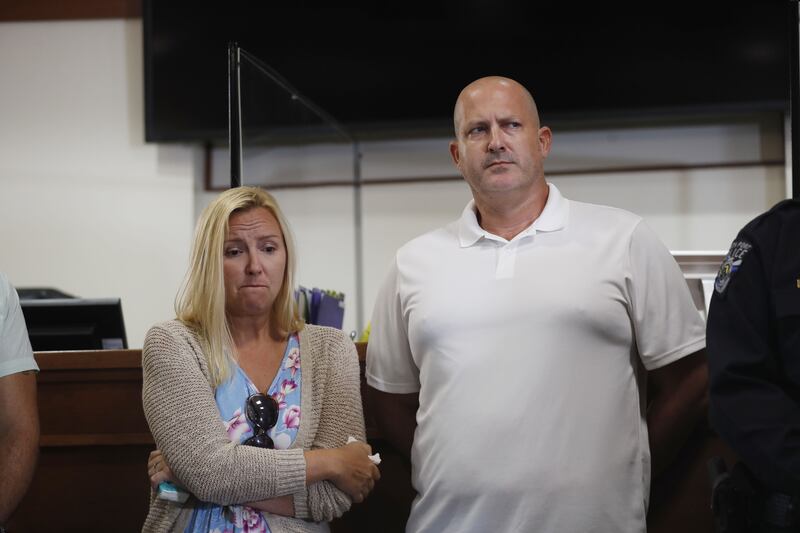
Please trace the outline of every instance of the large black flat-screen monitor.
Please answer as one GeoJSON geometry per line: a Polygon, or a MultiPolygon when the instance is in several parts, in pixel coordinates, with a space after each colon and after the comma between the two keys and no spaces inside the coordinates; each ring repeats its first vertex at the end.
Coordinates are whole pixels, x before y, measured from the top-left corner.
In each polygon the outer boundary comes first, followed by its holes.
{"type": "MultiPolygon", "coordinates": [[[[227,45],[232,40],[277,71],[303,94],[361,138],[411,134],[451,134],[453,106],[461,87],[478,77],[497,73],[515,78],[533,90],[545,124],[557,120],[681,113],[777,110],[781,113],[789,104],[789,1],[732,3],[703,2],[651,4],[481,1],[427,2],[423,8],[404,2],[363,3],[360,7],[243,1],[192,3],[143,0],[146,140],[151,141],[226,141],[228,120],[227,45]]],[[[284,112],[292,108],[288,98],[279,101],[264,83],[242,71],[242,112],[246,138],[284,126],[284,112]]]]}
{"type": "Polygon", "coordinates": [[[120,298],[91,299],[69,298],[67,299],[37,299],[20,301],[33,351],[116,349],[128,349],[120,298]]]}

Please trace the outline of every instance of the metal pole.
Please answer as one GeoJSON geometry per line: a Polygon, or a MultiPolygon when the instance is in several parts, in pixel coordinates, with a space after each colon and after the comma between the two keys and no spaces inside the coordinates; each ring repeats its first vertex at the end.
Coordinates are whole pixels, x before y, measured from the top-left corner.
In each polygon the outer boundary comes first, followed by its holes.
{"type": "Polygon", "coordinates": [[[361,161],[362,155],[360,151],[360,146],[358,140],[353,140],[353,166],[354,186],[353,190],[354,210],[355,263],[355,272],[356,290],[355,299],[356,315],[356,329],[358,333],[365,329],[363,302],[363,236],[362,213],[362,190],[361,161]]]}
{"type": "Polygon", "coordinates": [[[241,186],[242,152],[241,96],[240,69],[240,48],[236,42],[228,42],[228,83],[229,131],[230,177],[231,188],[241,186]]]}
{"type": "Polygon", "coordinates": [[[789,22],[790,72],[791,155],[792,188],[791,193],[793,199],[800,199],[800,168],[794,170],[800,161],[800,19],[798,15],[798,0],[790,0],[788,4],[789,14],[787,18],[789,22]]]}

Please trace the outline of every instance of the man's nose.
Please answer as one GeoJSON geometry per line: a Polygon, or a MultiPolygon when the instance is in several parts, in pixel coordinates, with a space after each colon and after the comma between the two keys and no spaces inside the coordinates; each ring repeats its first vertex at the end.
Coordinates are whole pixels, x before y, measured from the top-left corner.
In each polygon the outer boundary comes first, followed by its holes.
{"type": "Polygon", "coordinates": [[[500,128],[496,126],[491,126],[489,133],[489,139],[488,150],[491,152],[498,152],[505,151],[506,148],[503,133],[500,128]]]}

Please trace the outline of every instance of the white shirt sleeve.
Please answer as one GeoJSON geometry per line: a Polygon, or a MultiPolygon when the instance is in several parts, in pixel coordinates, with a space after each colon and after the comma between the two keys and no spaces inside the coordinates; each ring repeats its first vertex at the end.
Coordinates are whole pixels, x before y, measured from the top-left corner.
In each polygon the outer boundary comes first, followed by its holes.
{"type": "Polygon", "coordinates": [[[419,370],[413,358],[408,339],[406,318],[403,313],[399,271],[395,260],[377,296],[371,322],[366,361],[366,379],[368,384],[374,388],[389,393],[401,394],[418,392],[420,388],[419,370]]]}
{"type": "Polygon", "coordinates": [[[705,347],[705,326],[702,318],[695,306],[682,272],[671,254],[652,230],[642,220],[633,231],[629,245],[630,277],[627,281],[637,348],[645,369],[652,370],[664,366],[705,347]]]}
{"type": "Polygon", "coordinates": [[[30,370],[39,370],[33,354],[17,293],[4,275],[0,272],[0,377],[30,370]]]}

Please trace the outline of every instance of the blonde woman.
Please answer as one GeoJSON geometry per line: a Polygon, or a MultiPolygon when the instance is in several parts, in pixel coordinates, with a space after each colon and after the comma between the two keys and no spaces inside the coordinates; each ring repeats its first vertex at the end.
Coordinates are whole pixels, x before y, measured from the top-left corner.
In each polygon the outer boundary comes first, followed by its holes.
{"type": "Polygon", "coordinates": [[[198,222],[189,272],[176,301],[177,319],[154,326],[146,336],[143,351],[143,402],[145,414],[158,449],[149,460],[150,481],[173,480],[192,495],[184,504],[153,497],[143,531],[227,532],[250,531],[328,531],[327,523],[367,496],[380,474],[368,457],[370,450],[365,440],[357,357],[353,343],[339,330],[303,324],[293,299],[293,278],[296,256],[288,226],[273,196],[258,188],[241,187],[225,191],[207,207],[198,222]],[[350,435],[360,442],[346,444],[350,435]]]}

